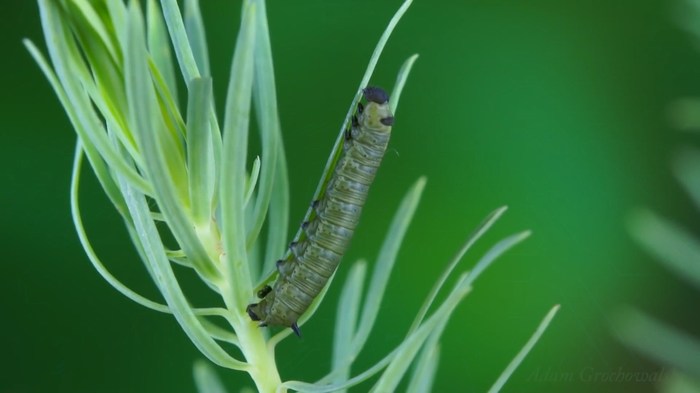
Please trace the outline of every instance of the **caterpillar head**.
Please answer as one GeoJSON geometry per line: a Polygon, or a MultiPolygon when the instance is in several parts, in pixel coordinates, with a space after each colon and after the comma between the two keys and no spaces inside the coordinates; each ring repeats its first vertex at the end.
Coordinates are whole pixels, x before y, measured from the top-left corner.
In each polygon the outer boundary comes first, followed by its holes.
{"type": "Polygon", "coordinates": [[[390,132],[394,122],[394,118],[388,102],[389,96],[383,89],[376,87],[368,87],[363,90],[363,94],[368,103],[363,108],[360,120],[361,126],[373,129],[379,131],[390,132]]]}

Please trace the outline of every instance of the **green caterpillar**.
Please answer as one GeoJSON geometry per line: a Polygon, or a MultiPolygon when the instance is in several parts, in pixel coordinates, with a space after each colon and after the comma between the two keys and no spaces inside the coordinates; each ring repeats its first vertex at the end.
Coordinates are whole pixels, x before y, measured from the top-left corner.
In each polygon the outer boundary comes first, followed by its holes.
{"type": "Polygon", "coordinates": [[[358,104],[358,116],[353,116],[351,126],[346,130],[343,149],[323,195],[311,204],[316,216],[301,225],[306,237],[289,245],[290,252],[288,258],[277,261],[279,277],[273,287],[265,286],[257,294],[261,302],[248,305],[247,312],[253,321],[261,321],[260,326],[277,325],[289,327],[300,337],[300,332],[297,321],[318,295],[336,269],[347,248],[356,227],[369,190],[388,145],[394,120],[388,101],[388,95],[382,88],[368,87],[362,90],[367,105],[358,104]]]}

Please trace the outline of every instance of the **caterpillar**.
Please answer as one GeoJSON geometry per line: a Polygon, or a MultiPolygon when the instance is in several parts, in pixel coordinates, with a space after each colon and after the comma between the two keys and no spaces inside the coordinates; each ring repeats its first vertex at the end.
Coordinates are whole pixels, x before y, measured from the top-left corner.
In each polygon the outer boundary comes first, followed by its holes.
{"type": "Polygon", "coordinates": [[[290,327],[297,336],[301,335],[297,322],[323,288],[336,269],[347,248],[356,227],[369,190],[388,145],[394,120],[388,101],[389,97],[383,89],[376,87],[368,87],[362,90],[367,104],[358,103],[357,114],[352,117],[352,122],[345,132],[342,150],[325,189],[319,199],[312,202],[313,215],[301,225],[303,235],[299,241],[290,243],[288,256],[277,261],[276,266],[279,276],[273,287],[267,285],[258,291],[259,303],[248,304],[246,311],[253,321],[261,321],[260,326],[276,325],[290,327]]]}

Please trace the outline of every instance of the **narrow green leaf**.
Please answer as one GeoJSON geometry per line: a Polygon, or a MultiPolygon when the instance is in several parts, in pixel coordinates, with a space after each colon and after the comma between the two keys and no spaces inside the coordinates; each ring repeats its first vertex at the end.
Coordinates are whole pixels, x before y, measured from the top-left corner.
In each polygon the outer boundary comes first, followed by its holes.
{"type": "Polygon", "coordinates": [[[414,369],[409,382],[409,390],[430,392],[437,368],[439,353],[439,341],[449,320],[444,320],[437,325],[424,344],[416,360],[414,369]]]}
{"type": "MultiPolygon", "coordinates": [[[[249,250],[258,237],[268,212],[275,177],[281,134],[278,112],[274,72],[265,4],[262,0],[255,1],[256,9],[256,43],[254,55],[254,66],[256,71],[254,75],[253,97],[255,101],[257,119],[259,127],[262,151],[261,172],[255,204],[253,220],[247,233],[246,245],[249,250]]],[[[280,230],[275,227],[274,231],[280,230]]]]}
{"type": "Polygon", "coordinates": [[[69,3],[76,8],[95,34],[106,47],[112,59],[115,60],[119,59],[118,53],[110,34],[107,29],[102,20],[88,0],[73,0],[69,3]]]}
{"type": "Polygon", "coordinates": [[[399,100],[401,95],[407,79],[414,64],[418,57],[418,54],[414,54],[407,59],[400,68],[394,88],[390,96],[391,97],[390,106],[392,113],[396,116],[396,111],[398,107],[399,100]]]}
{"type": "MultiPolygon", "coordinates": [[[[113,69],[106,73],[111,74],[106,77],[112,79],[118,78],[118,81],[113,81],[107,82],[104,78],[100,76],[100,71],[93,69],[93,73],[96,75],[93,83],[92,78],[86,70],[80,78],[84,82],[83,86],[92,101],[100,116],[104,118],[104,122],[107,129],[107,134],[116,136],[117,140],[112,140],[111,144],[119,154],[119,147],[123,147],[129,154],[121,154],[121,159],[127,162],[134,162],[138,168],[143,168],[144,164],[136,142],[135,137],[129,128],[127,116],[128,116],[128,106],[123,84],[122,75],[113,75],[116,71],[113,69]],[[112,87],[116,85],[120,87],[112,87]]],[[[98,53],[91,56],[100,56],[98,53]]]]}
{"type": "Polygon", "coordinates": [[[194,268],[190,261],[189,262],[186,258],[178,257],[173,257],[166,249],[166,253],[168,254],[168,259],[172,262],[184,267],[190,268],[194,268]]]}
{"type": "Polygon", "coordinates": [[[174,66],[174,62],[170,47],[170,41],[161,10],[156,0],[148,0],[147,7],[147,37],[149,53],[155,66],[159,71],[168,90],[171,98],[177,106],[177,86],[174,66]]]}
{"type": "Polygon", "coordinates": [[[182,73],[184,81],[187,83],[191,80],[202,75],[197,65],[192,48],[190,44],[180,10],[178,5],[177,0],[161,0],[161,6],[165,20],[180,69],[182,73]]]}
{"type": "Polygon", "coordinates": [[[267,244],[265,248],[263,269],[260,274],[275,271],[275,263],[283,254],[288,241],[289,213],[289,184],[287,164],[281,137],[278,146],[277,170],[275,172],[275,180],[273,184],[272,197],[270,203],[268,218],[267,244]]]}
{"type": "MultiPolygon", "coordinates": [[[[428,337],[433,334],[438,330],[440,331],[444,328],[452,313],[461,300],[466,296],[470,289],[467,283],[465,274],[458,281],[458,283],[445,301],[430,319],[413,333],[407,336],[396,355],[386,369],[371,391],[378,393],[395,391],[410,365],[414,360],[418,352],[428,337]]],[[[442,332],[435,334],[439,337],[442,332]]]]}
{"type": "Polygon", "coordinates": [[[221,327],[209,321],[204,318],[200,317],[200,321],[202,325],[209,335],[215,340],[225,342],[236,346],[240,348],[241,344],[236,334],[221,327]]]}
{"type": "Polygon", "coordinates": [[[531,337],[515,357],[509,364],[496,381],[493,386],[489,389],[489,393],[498,393],[507,381],[541,337],[558,311],[560,307],[559,305],[555,305],[547,314],[531,337]]]}
{"type": "Polygon", "coordinates": [[[356,328],[358,316],[360,312],[362,291],[366,273],[366,261],[358,261],[352,267],[349,273],[341,293],[337,310],[336,320],[333,343],[333,354],[332,358],[331,369],[336,371],[335,378],[331,381],[334,383],[340,383],[346,381],[350,375],[350,366],[354,360],[352,343],[356,328]]]}
{"type": "Polygon", "coordinates": [[[439,345],[432,346],[427,344],[422,349],[415,369],[408,384],[406,393],[429,393],[433,391],[432,387],[439,361],[440,351],[439,345]]]}
{"type": "Polygon", "coordinates": [[[479,261],[470,272],[469,276],[467,278],[467,284],[471,286],[476,279],[498,258],[507,251],[526,239],[531,235],[531,231],[527,230],[510,236],[500,241],[489,250],[479,261]]]}
{"type": "Polygon", "coordinates": [[[243,8],[241,25],[232,64],[226,101],[222,166],[225,170],[221,175],[220,183],[221,187],[220,192],[222,236],[225,253],[226,280],[233,291],[229,300],[235,308],[243,312],[252,292],[251,276],[246,249],[246,240],[244,208],[247,152],[253,78],[253,56],[256,38],[255,23],[255,5],[245,1],[243,8]]]}
{"type": "Polygon", "coordinates": [[[213,159],[209,115],[209,110],[211,106],[212,90],[212,82],[210,78],[194,78],[188,86],[189,94],[187,121],[187,148],[188,168],[190,180],[190,197],[192,208],[192,216],[196,226],[209,227],[213,215],[211,210],[215,183],[214,172],[214,163],[213,159]]]}
{"type": "Polygon", "coordinates": [[[207,76],[211,75],[210,73],[209,58],[205,31],[199,4],[199,0],[184,0],[184,24],[190,46],[195,60],[199,70],[202,75],[207,76]]]}
{"type": "Polygon", "coordinates": [[[700,152],[696,149],[687,149],[676,155],[673,167],[675,174],[695,203],[696,207],[700,208],[700,152]]]}
{"type": "Polygon", "coordinates": [[[177,187],[174,183],[179,176],[175,176],[181,164],[172,157],[166,157],[167,152],[173,152],[173,145],[168,143],[170,137],[166,135],[149,69],[144,38],[145,37],[142,16],[139,8],[133,4],[129,7],[127,43],[124,49],[125,57],[125,74],[127,95],[129,99],[129,107],[131,128],[136,132],[143,154],[146,172],[155,190],[155,198],[174,236],[199,274],[214,282],[219,273],[211,261],[215,256],[210,257],[198,238],[177,187]]]}
{"type": "Polygon", "coordinates": [[[360,352],[367,340],[376,320],[390,274],[393,268],[399,249],[419,202],[427,180],[422,177],[415,182],[402,201],[393,219],[390,227],[379,253],[367,292],[357,332],[353,340],[353,354],[355,355],[360,352]]]}
{"type": "MultiPolygon", "coordinates": [[[[66,63],[70,64],[71,78],[80,82],[81,86],[85,91],[78,91],[78,94],[87,94],[99,113],[97,122],[99,122],[103,132],[105,124],[109,134],[115,133],[120,143],[128,150],[130,154],[121,158],[128,164],[134,159],[141,168],[142,161],[136,148],[134,138],[127,126],[127,107],[122,68],[123,58],[120,47],[116,47],[117,54],[108,47],[113,45],[112,40],[117,42],[114,36],[98,36],[88,20],[84,19],[82,12],[71,1],[66,11],[65,18],[72,34],[66,42],[61,42],[67,56],[66,63]]],[[[112,142],[111,146],[118,150],[118,143],[112,142]]],[[[97,129],[87,131],[95,133],[97,129]]],[[[104,23],[112,24],[109,20],[104,23]]]]}
{"type": "Polygon", "coordinates": [[[56,2],[49,0],[39,0],[39,5],[43,30],[53,65],[67,99],[66,111],[70,110],[73,115],[75,129],[85,146],[93,145],[111,169],[126,177],[136,187],[148,195],[152,195],[153,191],[150,184],[143,179],[139,174],[122,159],[111,144],[103,125],[93,110],[92,105],[76,72],[85,68],[74,42],[62,18],[56,2]]]}
{"type": "Polygon", "coordinates": [[[647,210],[638,210],[631,218],[629,227],[632,235],[645,249],[675,273],[695,286],[700,287],[700,243],[694,236],[667,220],[647,210]]]}
{"type": "MultiPolygon", "coordinates": [[[[193,78],[202,76],[202,72],[198,67],[185,27],[178,5],[177,0],[161,0],[161,6],[166,24],[183,78],[187,84],[193,78]]],[[[222,160],[222,140],[216,113],[212,98],[212,106],[210,112],[210,117],[213,148],[213,155],[216,169],[221,168],[222,160]]],[[[214,201],[213,206],[217,206],[219,194],[219,180],[221,176],[217,169],[215,186],[214,201]]]]}
{"type": "Polygon", "coordinates": [[[195,383],[198,393],[226,393],[225,388],[216,374],[215,370],[205,361],[201,360],[197,360],[194,364],[193,371],[195,383]]]}
{"type": "MultiPolygon", "coordinates": [[[[89,140],[81,142],[79,137],[79,142],[84,150],[97,177],[100,184],[105,191],[110,201],[123,216],[126,214],[126,206],[119,190],[97,149],[89,140]]],[[[28,40],[24,40],[23,43],[39,66],[52,87],[62,105],[65,109],[74,127],[79,126],[72,105],[69,104],[69,100],[56,76],[51,69],[46,60],[33,43],[28,40]]]]}
{"type": "MultiPolygon", "coordinates": [[[[76,67],[72,70],[83,84],[91,98],[93,99],[100,112],[111,111],[110,115],[118,119],[122,118],[121,114],[126,106],[126,100],[121,69],[123,58],[121,51],[115,36],[111,32],[111,26],[107,27],[96,13],[92,6],[81,1],[83,9],[93,16],[88,16],[76,7],[75,3],[69,1],[66,16],[70,21],[71,29],[74,37],[80,48],[78,52],[77,48],[71,48],[73,55],[78,56],[74,60],[76,67]],[[102,25],[98,29],[105,31],[102,35],[95,33],[94,23],[102,25]],[[83,63],[78,57],[85,56],[87,64],[83,63]],[[109,28],[110,34],[105,33],[109,28]]],[[[131,148],[134,140],[128,135],[119,135],[121,142],[131,148]]],[[[111,24],[111,20],[106,20],[104,23],[111,24]]],[[[73,47],[71,43],[67,43],[69,47],[73,47]]]]}
{"type": "MultiPolygon", "coordinates": [[[[180,70],[185,83],[189,83],[191,79],[205,75],[210,75],[200,70],[195,59],[195,55],[191,46],[189,37],[176,0],[161,0],[161,6],[166,25],[171,39],[180,70]]],[[[213,95],[211,100],[212,104],[209,115],[209,120],[211,124],[212,141],[215,173],[214,174],[216,181],[214,184],[214,200],[212,206],[217,206],[219,197],[219,180],[221,176],[218,169],[222,167],[222,145],[221,134],[214,104],[213,95]]],[[[186,4],[185,7],[194,5],[192,4],[186,4]]]]}
{"type": "Polygon", "coordinates": [[[123,42],[126,38],[126,34],[125,30],[126,24],[126,6],[124,2],[120,1],[107,1],[106,4],[111,21],[111,26],[115,31],[118,42],[123,42]]]}
{"type": "Polygon", "coordinates": [[[189,206],[190,202],[189,197],[188,175],[186,165],[186,150],[185,145],[186,125],[179,108],[167,86],[160,71],[149,57],[148,65],[156,100],[154,101],[158,106],[160,112],[153,113],[153,117],[162,121],[157,122],[161,127],[154,130],[159,148],[167,166],[171,173],[172,181],[178,196],[183,205],[189,206]]]}
{"type": "MultiPolygon", "coordinates": [[[[392,379],[397,373],[404,360],[408,359],[410,363],[418,350],[430,334],[443,320],[448,320],[453,310],[468,292],[470,288],[464,285],[464,274],[453,290],[435,312],[420,328],[406,338],[401,344],[385,357],[363,372],[343,383],[337,384],[326,384],[333,372],[314,384],[297,381],[287,381],[282,386],[299,391],[318,393],[334,392],[340,389],[346,389],[369,379],[387,366],[392,367],[391,373],[383,375],[383,384],[393,383],[392,379]],[[400,356],[406,359],[397,361],[400,356]]],[[[390,389],[386,390],[374,390],[378,392],[394,391],[390,389]]]]}
{"type": "Polygon", "coordinates": [[[675,368],[693,378],[700,380],[700,341],[688,334],[666,324],[658,321],[637,311],[629,309],[621,311],[613,322],[614,334],[625,344],[654,360],[675,368]]]}
{"type": "Polygon", "coordinates": [[[79,199],[80,176],[82,164],[83,150],[79,141],[76,145],[71,178],[71,190],[70,194],[71,202],[71,214],[75,228],[82,246],[86,253],[91,263],[103,279],[119,292],[131,300],[147,308],[160,312],[169,313],[168,306],[151,300],[135,292],[129,288],[112,275],[99,258],[92,247],[82,222],[79,199]]]}
{"type": "MultiPolygon", "coordinates": [[[[251,281],[251,285],[255,282],[261,270],[262,262],[262,242],[255,242],[251,248],[247,250],[248,271],[250,272],[251,281]]],[[[246,230],[253,220],[254,212],[254,207],[250,204],[244,204],[244,214],[246,226],[246,230]]],[[[247,195],[249,183],[247,178],[245,195],[247,195]]],[[[252,298],[253,294],[257,293],[257,290],[252,290],[252,293],[248,295],[252,298]]]]}
{"type": "Polygon", "coordinates": [[[244,198],[244,205],[247,207],[253,195],[256,186],[258,181],[260,170],[261,161],[258,155],[253,162],[250,176],[247,182],[245,195],[244,198]]]}
{"type": "MultiPolygon", "coordinates": [[[[56,53],[61,56],[60,60],[63,65],[59,68],[56,58],[52,58],[57,72],[64,67],[68,74],[59,75],[68,93],[72,95],[70,104],[74,106],[84,129],[83,140],[86,134],[98,148],[108,163],[116,165],[115,169],[130,177],[134,176],[133,181],[143,182],[145,186],[149,186],[133,172],[130,166],[132,159],[140,163],[140,158],[135,150],[133,139],[127,130],[123,130],[124,121],[121,113],[125,112],[126,97],[125,97],[119,59],[115,59],[110,55],[105,43],[93,34],[93,30],[80,21],[70,24],[69,14],[57,21],[56,26],[63,25],[60,29],[67,34],[61,42],[57,43],[56,53]],[[132,153],[130,157],[125,158],[118,153],[119,145],[110,142],[105,130],[105,123],[109,132],[115,131],[121,143],[132,153]],[[93,103],[100,113],[96,113],[92,107],[93,103]]],[[[77,133],[83,129],[76,128],[77,133]]]]}
{"type": "Polygon", "coordinates": [[[416,316],[409,331],[409,333],[415,330],[421,322],[443,286],[458,264],[462,259],[466,253],[479,238],[490,229],[493,224],[498,220],[507,209],[504,205],[488,215],[484,220],[468,237],[462,247],[445,269],[440,277],[431,290],[416,316]]]}

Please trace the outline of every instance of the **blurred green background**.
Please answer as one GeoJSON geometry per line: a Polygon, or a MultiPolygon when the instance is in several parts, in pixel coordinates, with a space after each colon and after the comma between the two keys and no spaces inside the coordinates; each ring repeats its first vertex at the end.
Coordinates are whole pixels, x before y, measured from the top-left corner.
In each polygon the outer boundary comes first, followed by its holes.
{"type": "MultiPolygon", "coordinates": [[[[648,392],[656,385],[648,381],[609,382],[613,375],[668,372],[618,344],[609,334],[609,319],[622,304],[633,304],[692,333],[700,333],[696,294],[670,274],[631,242],[624,223],[634,206],[649,206],[698,232],[700,227],[689,202],[668,170],[670,154],[693,138],[670,127],[667,106],[679,97],[700,95],[700,57],[696,42],[678,27],[673,15],[683,12],[680,3],[663,0],[637,1],[438,1],[416,0],[390,40],[372,83],[391,88],[401,62],[413,53],[421,54],[402,97],[390,151],[376,181],[346,261],[367,257],[372,263],[399,200],[417,176],[426,175],[429,183],[389,285],[381,317],[359,365],[369,365],[399,343],[429,288],[470,231],[492,210],[507,203],[509,212],[462,263],[464,271],[495,241],[518,230],[533,229],[534,236],[505,256],[480,279],[445,331],[435,391],[485,391],[525,342],[549,308],[558,303],[563,307],[546,334],[503,390],[507,392],[648,392]]],[[[75,136],[54,94],[19,41],[27,36],[44,48],[36,4],[30,0],[5,3],[0,23],[3,57],[0,66],[2,137],[0,144],[0,242],[4,251],[0,271],[0,392],[193,392],[192,362],[201,357],[170,316],[148,311],[122,297],[95,273],[78,242],[69,218],[68,185],[75,136]]],[[[305,211],[350,100],[378,38],[401,0],[270,1],[268,7],[281,114],[291,177],[292,222],[294,230],[305,211]]],[[[86,223],[96,247],[117,277],[152,298],[157,296],[116,215],[90,176],[82,192],[86,223]]],[[[330,297],[305,329],[303,340],[290,339],[280,348],[279,361],[285,378],[312,380],[326,371],[337,295],[346,272],[342,267],[330,297]]],[[[202,1],[219,107],[223,100],[239,15],[239,2],[202,1]]],[[[218,370],[231,393],[251,384],[244,375],[218,370]]]]}

